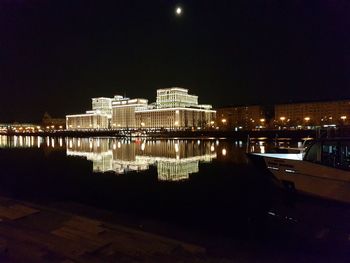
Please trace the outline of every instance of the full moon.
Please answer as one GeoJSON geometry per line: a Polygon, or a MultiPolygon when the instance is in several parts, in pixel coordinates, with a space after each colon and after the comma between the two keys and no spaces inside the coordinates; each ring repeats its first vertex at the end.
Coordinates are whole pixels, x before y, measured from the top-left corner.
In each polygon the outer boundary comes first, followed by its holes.
{"type": "Polygon", "coordinates": [[[177,7],[175,11],[176,15],[178,15],[178,16],[182,14],[182,8],[181,7],[177,7]]]}

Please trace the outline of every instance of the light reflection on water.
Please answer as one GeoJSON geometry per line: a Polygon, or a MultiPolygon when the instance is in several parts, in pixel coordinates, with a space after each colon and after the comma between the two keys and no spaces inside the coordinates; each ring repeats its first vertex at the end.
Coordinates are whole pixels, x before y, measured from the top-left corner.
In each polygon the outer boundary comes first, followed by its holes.
{"type": "MultiPolygon", "coordinates": [[[[113,172],[117,174],[124,174],[133,171],[139,172],[148,170],[152,166],[156,167],[158,176],[158,180],[175,181],[189,179],[190,174],[198,173],[200,168],[200,163],[210,163],[215,159],[222,162],[229,162],[238,164],[247,163],[248,161],[244,153],[246,149],[247,144],[241,141],[230,141],[214,139],[206,140],[191,140],[179,139],[153,140],[133,138],[126,138],[122,139],[112,138],[59,138],[49,137],[21,136],[0,136],[0,148],[38,148],[60,150],[65,151],[68,157],[82,157],[91,162],[93,172],[103,173],[108,172],[113,172]]],[[[250,152],[257,152],[264,153],[271,149],[271,145],[263,140],[253,142],[248,146],[250,152]]]]}
{"type": "Polygon", "coordinates": [[[113,172],[117,174],[123,174],[132,171],[143,171],[148,170],[150,166],[156,166],[159,180],[175,181],[188,179],[190,174],[199,172],[199,163],[204,162],[208,163],[217,157],[216,151],[211,150],[212,141],[205,141],[169,140],[128,140],[119,140],[112,138],[67,138],[68,146],[66,149],[67,156],[74,156],[83,157],[92,162],[94,172],[113,172]]]}
{"type": "MultiPolygon", "coordinates": [[[[49,137],[43,138],[45,137],[29,136],[12,136],[0,135],[0,148],[33,148],[35,147],[40,148],[45,141],[47,145],[50,146],[50,139],[49,137]]],[[[53,137],[51,140],[54,148],[54,141],[52,141],[53,137]]]]}

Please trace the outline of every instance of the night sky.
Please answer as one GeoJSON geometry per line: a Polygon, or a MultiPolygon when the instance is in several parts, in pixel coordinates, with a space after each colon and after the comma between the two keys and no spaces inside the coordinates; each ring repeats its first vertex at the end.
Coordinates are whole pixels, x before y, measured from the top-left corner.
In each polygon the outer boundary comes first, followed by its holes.
{"type": "Polygon", "coordinates": [[[222,106],[226,105],[264,103],[350,98],[350,1],[324,0],[268,0],[264,1],[252,0],[180,1],[165,0],[135,1],[129,0],[117,1],[62,0],[58,1],[36,0],[0,0],[0,122],[40,120],[46,110],[54,117],[62,117],[66,114],[80,113],[90,109],[91,97],[100,96],[126,95],[130,97],[144,97],[154,102],[157,88],[180,86],[199,96],[199,102],[222,106]],[[176,5],[182,5],[184,15],[177,17],[174,12],[176,5]]]}

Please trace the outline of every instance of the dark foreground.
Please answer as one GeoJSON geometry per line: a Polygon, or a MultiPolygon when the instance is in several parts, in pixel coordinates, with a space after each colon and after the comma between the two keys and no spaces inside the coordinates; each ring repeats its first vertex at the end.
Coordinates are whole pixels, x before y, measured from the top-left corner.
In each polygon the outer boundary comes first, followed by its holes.
{"type": "MultiPolygon", "coordinates": [[[[322,211],[319,207],[305,213],[303,221],[298,223],[304,224],[302,228],[296,226],[295,218],[290,218],[283,214],[270,212],[273,216],[270,222],[264,222],[266,229],[265,237],[259,238],[252,233],[258,230],[249,231],[248,236],[239,240],[232,239],[232,229],[227,228],[227,233],[210,233],[207,228],[200,231],[191,230],[162,222],[152,221],[141,218],[131,219],[126,216],[74,203],[58,203],[46,206],[0,197],[0,262],[140,262],[348,262],[350,255],[350,238],[347,233],[343,233],[344,227],[319,223],[327,221],[313,222],[307,221],[317,216],[326,218],[330,215],[322,215],[322,211]],[[272,242],[264,243],[264,239],[272,235],[276,237],[283,234],[288,236],[279,238],[284,243],[272,242]],[[275,221],[281,221],[280,233],[268,233],[269,225],[279,223],[275,221]],[[282,225],[289,221],[293,229],[286,232],[282,225]]],[[[344,220],[350,219],[346,214],[344,220]]]]}
{"type": "Polygon", "coordinates": [[[50,208],[3,198],[0,198],[0,215],[1,219],[0,230],[0,262],[135,262],[139,261],[156,262],[199,261],[211,259],[207,256],[204,248],[175,240],[126,227],[84,217],[50,208]]]}

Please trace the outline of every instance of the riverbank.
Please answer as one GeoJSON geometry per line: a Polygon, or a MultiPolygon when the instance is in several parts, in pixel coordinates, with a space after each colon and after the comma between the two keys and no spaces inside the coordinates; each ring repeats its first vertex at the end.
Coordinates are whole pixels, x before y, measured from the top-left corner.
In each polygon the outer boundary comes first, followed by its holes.
{"type": "Polygon", "coordinates": [[[207,262],[210,258],[203,247],[183,242],[124,226],[93,219],[64,211],[31,203],[0,197],[0,258],[1,262],[141,262],[207,262]]]}
{"type": "Polygon", "coordinates": [[[311,225],[314,217],[310,215],[316,211],[320,212],[320,206],[304,215],[305,219],[299,222],[287,222],[288,217],[282,219],[278,213],[271,217],[271,221],[264,221],[269,230],[265,232],[265,238],[277,235],[281,243],[271,242],[257,237],[248,232],[238,240],[229,236],[235,234],[229,230],[226,234],[211,232],[205,229],[196,231],[157,221],[109,211],[71,202],[46,204],[39,204],[0,196],[0,261],[5,263],[24,262],[69,262],[198,262],[203,263],[212,262],[343,262],[348,256],[348,250],[349,246],[343,229],[338,229],[331,225],[323,225],[319,222],[311,225]],[[276,220],[281,221],[278,233],[271,233],[271,222],[275,224],[276,220]],[[286,223],[291,230],[286,231],[286,223]]]}

